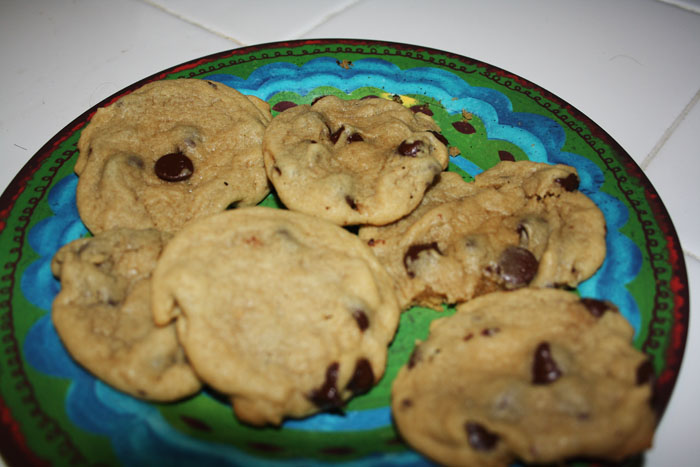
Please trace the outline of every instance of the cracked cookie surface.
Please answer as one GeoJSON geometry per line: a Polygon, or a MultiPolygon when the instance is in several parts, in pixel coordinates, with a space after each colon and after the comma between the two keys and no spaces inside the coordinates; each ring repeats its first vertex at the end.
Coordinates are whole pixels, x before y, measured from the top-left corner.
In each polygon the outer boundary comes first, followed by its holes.
{"type": "Polygon", "coordinates": [[[420,205],[406,217],[386,226],[367,226],[360,228],[359,235],[375,252],[395,280],[399,302],[403,308],[418,305],[439,309],[443,303],[460,303],[482,294],[504,289],[510,290],[525,286],[540,287],[564,286],[573,287],[593,274],[605,259],[605,220],[601,212],[591,200],[578,190],[578,177],[574,167],[522,161],[518,162],[502,162],[475,177],[474,182],[465,182],[457,173],[443,172],[439,180],[426,194],[420,205]]]}
{"type": "Polygon", "coordinates": [[[266,132],[264,140],[265,165],[268,176],[284,204],[290,209],[322,217],[340,225],[385,224],[404,216],[417,206],[427,188],[439,173],[447,167],[448,158],[446,142],[432,118],[420,112],[415,113],[395,102],[379,98],[352,100],[343,100],[335,96],[324,96],[311,105],[303,105],[288,109],[277,115],[266,132]]]}
{"type": "Polygon", "coordinates": [[[92,233],[120,227],[135,228],[156,228],[163,231],[176,231],[191,219],[222,211],[229,207],[255,205],[270,192],[262,158],[262,139],[264,131],[271,118],[269,106],[258,98],[246,96],[223,84],[198,79],[161,80],[147,84],[106,107],[99,109],[82,132],[78,144],[79,156],[74,169],[78,175],[77,204],[81,218],[92,233]]]}
{"type": "Polygon", "coordinates": [[[178,341],[174,326],[155,327],[150,306],[150,290],[151,274],[162,251],[170,236],[152,229],[144,230],[117,229],[89,238],[81,238],[62,247],[52,260],[52,271],[61,283],[61,288],[52,305],[52,319],[57,332],[68,351],[75,360],[100,379],[120,390],[140,398],[159,401],[172,401],[196,393],[202,385],[185,359],[184,352],[178,341]]]}
{"type": "Polygon", "coordinates": [[[369,249],[354,235],[333,223],[297,212],[253,206],[230,211],[193,222],[180,231],[168,245],[154,273],[153,286],[153,304],[155,321],[162,324],[175,320],[178,334],[190,361],[200,377],[213,388],[230,398],[237,418],[253,425],[278,424],[286,417],[301,417],[323,410],[340,408],[352,396],[369,390],[384,374],[388,345],[395,333],[400,312],[394,296],[390,278],[369,249]]]}
{"type": "Polygon", "coordinates": [[[417,344],[409,361],[399,372],[392,389],[392,409],[399,431],[416,449],[443,464],[490,466],[507,465],[516,458],[531,463],[556,463],[575,456],[620,460],[649,448],[657,420],[652,405],[653,366],[646,356],[631,345],[635,331],[611,303],[590,299],[581,299],[573,293],[554,289],[527,289],[508,292],[494,292],[458,306],[455,315],[433,321],[428,339],[417,344]]]}

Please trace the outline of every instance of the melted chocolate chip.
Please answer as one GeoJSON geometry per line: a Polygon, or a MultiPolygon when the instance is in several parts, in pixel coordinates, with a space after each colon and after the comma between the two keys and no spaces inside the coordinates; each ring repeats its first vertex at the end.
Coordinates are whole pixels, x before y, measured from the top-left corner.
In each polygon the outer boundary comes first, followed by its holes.
{"type": "Polygon", "coordinates": [[[356,142],[360,142],[364,141],[363,137],[358,133],[353,133],[347,138],[347,142],[350,143],[356,142]]]}
{"type": "Polygon", "coordinates": [[[330,133],[330,139],[333,144],[336,144],[342,134],[344,130],[344,126],[341,126],[339,129],[334,132],[330,133]]]}
{"type": "Polygon", "coordinates": [[[462,121],[453,122],[452,125],[458,132],[465,134],[472,134],[476,133],[476,129],[469,123],[465,121],[461,120],[462,121]]]}
{"type": "Polygon", "coordinates": [[[433,250],[437,252],[438,254],[442,254],[438,246],[437,242],[432,242],[425,244],[419,244],[411,245],[408,249],[404,255],[403,260],[404,267],[407,272],[408,276],[412,278],[415,277],[415,273],[410,270],[409,262],[417,260],[421,252],[426,251],[433,250]]]}
{"type": "Polygon", "coordinates": [[[465,429],[467,433],[467,438],[470,445],[474,450],[481,451],[488,451],[493,450],[499,440],[499,436],[489,431],[479,423],[471,422],[467,422],[465,425],[465,429]]]}
{"type": "Polygon", "coordinates": [[[343,402],[337,387],[337,382],[339,366],[338,362],[333,362],[327,369],[324,383],[321,387],[312,391],[309,398],[315,405],[324,410],[327,409],[340,407],[343,402]]]}
{"type": "Polygon", "coordinates": [[[373,387],[375,378],[372,367],[369,361],[364,358],[362,358],[357,361],[353,375],[346,388],[355,394],[363,394],[373,387]]]}
{"type": "Polygon", "coordinates": [[[499,152],[498,150],[499,159],[502,161],[515,161],[515,157],[509,152],[504,150],[500,150],[499,152]]]}
{"type": "Polygon", "coordinates": [[[637,369],[636,374],[636,381],[637,385],[652,384],[655,378],[655,374],[653,365],[650,359],[646,359],[637,369]]]}
{"type": "Polygon", "coordinates": [[[180,152],[174,152],[161,157],[156,161],[154,169],[157,176],[164,181],[175,182],[183,181],[189,179],[193,173],[194,169],[193,163],[187,156],[180,152]]]}
{"type": "Polygon", "coordinates": [[[515,288],[527,285],[535,276],[539,266],[539,262],[531,252],[525,248],[514,246],[510,246],[502,253],[498,262],[500,274],[505,283],[506,288],[515,288]]]}
{"type": "Polygon", "coordinates": [[[349,207],[353,210],[357,211],[358,209],[358,207],[355,201],[351,196],[347,195],[346,194],[345,200],[349,207]]]}
{"type": "Polygon", "coordinates": [[[481,331],[481,335],[487,337],[493,336],[494,335],[500,331],[500,329],[496,327],[492,328],[486,328],[481,331]]]}
{"type": "Polygon", "coordinates": [[[272,108],[273,111],[282,112],[290,108],[296,107],[297,105],[296,103],[289,101],[283,101],[276,103],[272,108]]]}
{"type": "Polygon", "coordinates": [[[423,141],[418,140],[411,142],[405,141],[401,143],[397,149],[398,153],[404,156],[412,157],[416,157],[420,151],[423,145],[423,141]]]}
{"type": "Polygon", "coordinates": [[[579,179],[576,175],[572,173],[565,178],[559,178],[555,179],[555,182],[562,186],[567,192],[572,192],[578,189],[579,185],[579,179]]]}
{"type": "Polygon", "coordinates": [[[448,141],[446,137],[445,136],[438,132],[433,130],[429,130],[429,132],[433,134],[438,140],[446,146],[448,145],[448,141]]]}
{"type": "Polygon", "coordinates": [[[369,320],[366,314],[363,310],[356,309],[352,313],[353,318],[355,319],[358,325],[359,329],[363,332],[369,327],[369,320]]]}
{"type": "Polygon", "coordinates": [[[533,384],[548,384],[553,382],[560,378],[562,374],[552,356],[550,347],[547,342],[541,342],[535,350],[532,368],[532,380],[533,384]]]}
{"type": "Polygon", "coordinates": [[[580,301],[592,315],[598,318],[602,316],[605,312],[610,311],[617,311],[615,307],[606,301],[590,298],[582,298],[580,301]]]}

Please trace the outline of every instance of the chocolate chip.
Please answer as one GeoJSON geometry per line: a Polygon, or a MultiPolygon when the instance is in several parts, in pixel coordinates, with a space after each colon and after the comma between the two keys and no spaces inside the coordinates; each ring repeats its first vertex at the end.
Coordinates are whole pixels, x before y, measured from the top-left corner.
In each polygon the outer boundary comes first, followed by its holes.
{"type": "Polygon", "coordinates": [[[654,382],[655,376],[654,368],[651,360],[647,359],[637,368],[636,377],[636,381],[637,385],[650,384],[654,382]]]}
{"type": "Polygon", "coordinates": [[[463,339],[464,341],[468,341],[472,339],[473,337],[473,332],[472,334],[471,332],[466,335],[465,335],[463,339]]]}
{"type": "Polygon", "coordinates": [[[446,137],[445,136],[438,132],[433,130],[429,130],[429,132],[433,134],[438,140],[446,146],[448,145],[448,141],[446,137]]]}
{"type": "Polygon", "coordinates": [[[579,178],[573,173],[564,178],[558,178],[554,180],[557,183],[563,187],[567,192],[572,192],[578,189],[579,185],[579,178]]]}
{"type": "Polygon", "coordinates": [[[364,141],[363,137],[358,133],[353,133],[347,138],[347,142],[350,143],[356,142],[360,142],[364,141]]]}
{"type": "Polygon", "coordinates": [[[336,408],[341,406],[343,402],[337,387],[337,382],[339,365],[336,361],[327,368],[324,384],[319,388],[312,391],[309,398],[315,405],[322,409],[336,408]]]}
{"type": "Polygon", "coordinates": [[[336,144],[342,134],[344,130],[344,126],[341,126],[339,129],[334,132],[330,133],[330,139],[333,144],[336,144]]]}
{"type": "Polygon", "coordinates": [[[500,331],[500,329],[496,327],[492,328],[486,328],[481,331],[481,335],[486,337],[490,337],[494,335],[500,331]]]}
{"type": "Polygon", "coordinates": [[[433,242],[425,244],[415,244],[410,246],[404,255],[403,260],[404,267],[407,272],[408,276],[412,278],[415,277],[415,273],[410,270],[409,262],[412,262],[418,259],[419,255],[424,251],[433,250],[439,254],[442,254],[438,246],[437,242],[433,242]]]}
{"type": "Polygon", "coordinates": [[[541,342],[535,350],[532,368],[532,380],[533,384],[548,384],[554,382],[562,376],[562,372],[558,367],[552,356],[550,346],[548,342],[541,342]]]}
{"type": "Polygon", "coordinates": [[[347,389],[357,395],[365,393],[374,386],[374,375],[372,367],[369,361],[364,358],[362,358],[357,361],[352,377],[347,386],[347,389]]]}
{"type": "Polygon", "coordinates": [[[465,134],[473,134],[477,131],[476,130],[471,124],[467,122],[462,120],[462,121],[453,122],[452,125],[458,132],[465,134]]]}
{"type": "Polygon", "coordinates": [[[478,451],[488,451],[493,450],[499,440],[499,436],[489,431],[479,423],[471,422],[467,422],[465,425],[465,429],[467,433],[467,439],[472,448],[478,451]]]}
{"type": "Polygon", "coordinates": [[[412,157],[416,157],[420,151],[423,145],[423,141],[418,140],[411,142],[405,141],[400,144],[398,148],[398,153],[404,156],[412,157]]]}
{"type": "Polygon", "coordinates": [[[404,398],[403,400],[402,398],[401,404],[402,408],[406,409],[409,408],[413,406],[413,402],[412,400],[408,398],[404,398]]]}
{"type": "Polygon", "coordinates": [[[362,310],[357,309],[352,312],[353,319],[354,318],[358,325],[359,329],[363,332],[369,327],[369,320],[366,313],[362,310]]]}
{"type": "Polygon", "coordinates": [[[515,161],[515,157],[510,152],[502,150],[500,150],[499,152],[498,150],[499,159],[502,161],[515,161]]]}
{"type": "Polygon", "coordinates": [[[347,195],[345,197],[346,204],[347,203],[352,210],[358,211],[358,207],[356,202],[355,201],[351,196],[347,195]]]}
{"type": "Polygon", "coordinates": [[[506,287],[510,289],[525,286],[534,278],[537,273],[539,265],[538,261],[532,253],[525,248],[514,246],[509,246],[501,255],[498,262],[500,274],[505,283],[506,287]]]}
{"type": "Polygon", "coordinates": [[[616,307],[609,302],[592,298],[582,298],[580,301],[593,316],[597,318],[601,317],[605,312],[610,311],[617,311],[616,307]]]}
{"type": "Polygon", "coordinates": [[[192,161],[185,155],[180,152],[174,152],[161,157],[156,161],[154,169],[157,176],[164,181],[177,182],[187,180],[193,174],[194,168],[192,161]]]}

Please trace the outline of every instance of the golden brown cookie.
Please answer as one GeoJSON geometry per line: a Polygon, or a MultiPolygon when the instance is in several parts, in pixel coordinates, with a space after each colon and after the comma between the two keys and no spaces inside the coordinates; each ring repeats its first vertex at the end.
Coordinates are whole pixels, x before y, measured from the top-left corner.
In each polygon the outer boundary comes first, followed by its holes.
{"type": "Polygon", "coordinates": [[[431,117],[422,113],[415,113],[395,102],[379,98],[355,100],[343,100],[334,96],[325,96],[311,105],[303,105],[288,109],[276,116],[266,132],[264,140],[264,155],[267,174],[283,203],[290,209],[322,217],[340,225],[372,224],[381,225],[394,221],[413,210],[421,200],[425,191],[435,178],[449,164],[445,141],[431,117]]]}
{"type": "Polygon", "coordinates": [[[322,410],[340,407],[353,395],[367,391],[382,377],[385,369],[388,343],[392,340],[398,323],[399,311],[389,277],[372,253],[356,236],[330,222],[300,213],[261,207],[252,207],[230,211],[193,222],[180,231],[168,245],[154,273],[152,298],[155,321],[165,325],[175,318],[179,337],[194,368],[202,379],[218,391],[230,397],[237,417],[251,425],[278,424],[286,417],[302,417],[322,410]]]}
{"type": "Polygon", "coordinates": [[[620,460],[644,450],[650,446],[657,419],[651,405],[653,368],[647,357],[632,346],[633,329],[611,303],[581,298],[572,293],[560,290],[527,288],[516,291],[487,294],[459,306],[455,315],[433,321],[427,341],[417,344],[407,365],[401,369],[393,384],[392,405],[394,418],[401,434],[417,450],[445,465],[506,465],[515,458],[538,464],[558,463],[572,457],[598,458],[620,460]]]}
{"type": "Polygon", "coordinates": [[[603,262],[605,255],[605,221],[601,212],[589,198],[577,190],[578,180],[575,168],[522,161],[518,162],[503,162],[477,176],[473,182],[467,183],[456,173],[444,172],[437,183],[427,192],[419,207],[403,219],[386,226],[366,226],[359,229],[359,235],[375,252],[395,280],[399,301],[402,306],[420,305],[439,309],[443,303],[459,303],[488,292],[530,286],[541,287],[562,286],[573,287],[593,274],[603,262]]]}
{"type": "Polygon", "coordinates": [[[196,393],[202,385],[185,359],[184,352],[177,339],[174,325],[155,327],[150,306],[150,290],[151,274],[169,236],[154,230],[140,230],[118,229],[73,241],[59,250],[52,261],[52,271],[61,282],[61,290],[53,302],[52,317],[57,332],[70,355],[90,372],[113,387],[140,398],[159,401],[171,401],[196,393]]]}
{"type": "Polygon", "coordinates": [[[99,109],[82,132],[78,145],[80,153],[74,169],[80,177],[77,190],[77,205],[82,220],[93,233],[119,227],[138,228],[156,228],[163,231],[175,231],[191,219],[222,211],[228,207],[254,205],[268,194],[268,185],[263,162],[261,145],[264,131],[271,118],[268,104],[254,97],[246,96],[222,84],[198,79],[178,79],[149,83],[106,107],[99,109]]]}

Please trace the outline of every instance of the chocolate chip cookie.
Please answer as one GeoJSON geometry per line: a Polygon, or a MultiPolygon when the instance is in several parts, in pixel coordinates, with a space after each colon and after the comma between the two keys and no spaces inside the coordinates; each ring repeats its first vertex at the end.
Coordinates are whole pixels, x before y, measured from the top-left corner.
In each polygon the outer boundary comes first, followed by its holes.
{"type": "Polygon", "coordinates": [[[192,222],[180,231],[168,245],[154,273],[152,298],[155,321],[164,325],[175,319],[179,337],[190,361],[200,377],[214,389],[230,397],[235,413],[239,419],[254,425],[278,424],[286,417],[302,417],[322,410],[339,408],[352,396],[369,390],[384,374],[388,347],[398,324],[399,310],[388,275],[369,249],[358,238],[341,227],[322,219],[291,211],[260,207],[252,207],[229,211],[192,222]]]}
{"type": "Polygon", "coordinates": [[[152,317],[150,302],[150,290],[151,274],[169,236],[152,229],[144,230],[116,229],[88,238],[78,239],[61,248],[53,258],[52,271],[61,283],[61,290],[53,302],[52,319],[57,332],[70,355],[95,376],[116,388],[139,398],[158,401],[172,401],[196,393],[202,385],[185,359],[184,352],[177,339],[174,325],[156,327],[152,317]]]}
{"type": "Polygon", "coordinates": [[[575,456],[620,460],[649,448],[657,420],[650,403],[652,398],[653,367],[647,357],[632,346],[633,329],[612,303],[581,298],[569,291],[527,288],[522,290],[488,294],[458,306],[455,315],[433,321],[427,341],[417,344],[409,361],[400,371],[393,384],[392,407],[395,421],[403,437],[419,451],[445,465],[506,465],[515,458],[534,463],[556,463],[575,456]]]}
{"type": "Polygon", "coordinates": [[[269,105],[253,96],[246,96],[223,84],[197,79],[154,81],[121,98],[114,103],[97,111],[82,133],[78,143],[79,156],[74,169],[80,178],[77,190],[77,205],[82,220],[93,233],[119,227],[138,228],[156,228],[163,231],[175,231],[191,219],[222,211],[229,207],[254,205],[266,196],[269,190],[263,163],[261,146],[264,131],[271,118],[269,105]]]}
{"type": "Polygon", "coordinates": [[[290,209],[322,217],[340,225],[372,224],[383,225],[398,219],[413,210],[421,200],[425,191],[448,163],[447,142],[430,116],[419,112],[415,113],[398,103],[380,98],[353,100],[343,100],[334,96],[324,96],[311,105],[303,105],[288,109],[276,116],[265,134],[263,146],[266,171],[282,202],[290,209]]]}
{"type": "Polygon", "coordinates": [[[593,274],[605,259],[605,221],[601,212],[591,200],[578,190],[578,175],[573,167],[521,161],[517,162],[503,162],[477,176],[473,182],[468,183],[455,173],[443,172],[439,180],[426,194],[418,208],[401,220],[385,226],[364,226],[359,231],[359,235],[375,252],[395,280],[400,306],[419,305],[439,309],[443,303],[460,303],[482,294],[498,290],[510,290],[525,286],[542,287],[573,287],[593,274]]]}

